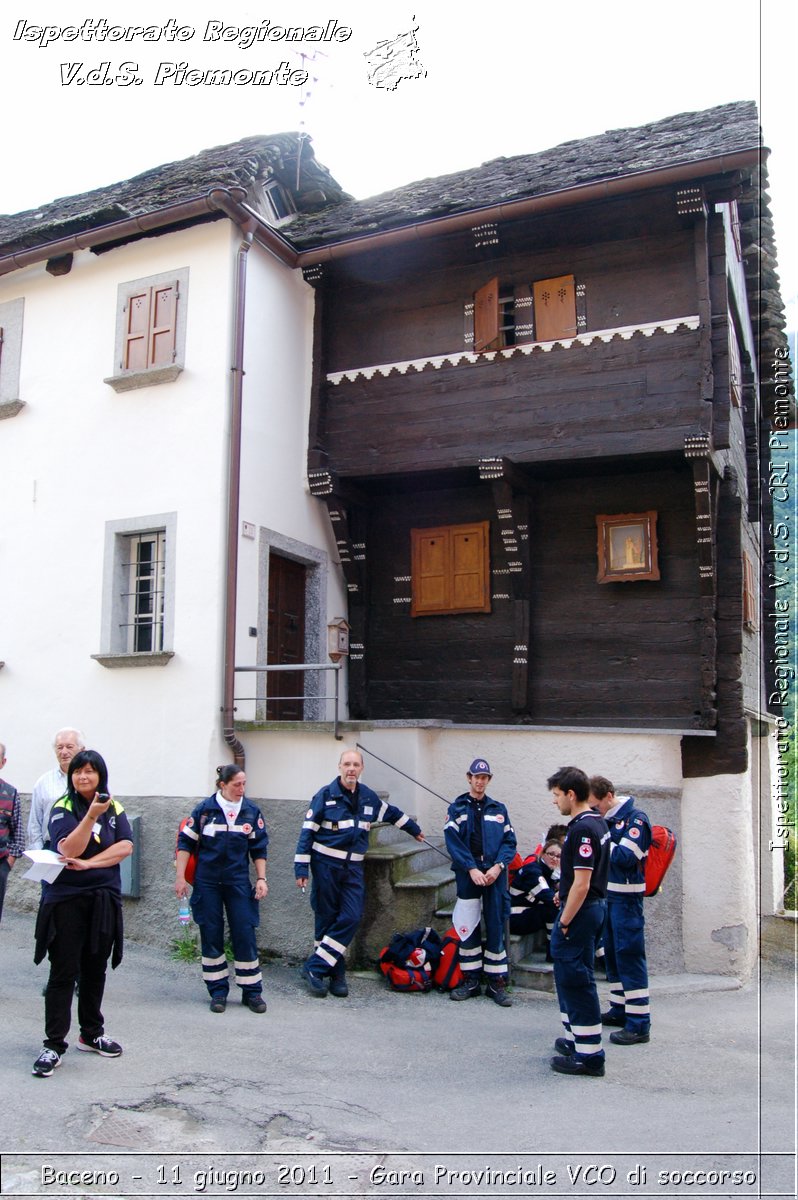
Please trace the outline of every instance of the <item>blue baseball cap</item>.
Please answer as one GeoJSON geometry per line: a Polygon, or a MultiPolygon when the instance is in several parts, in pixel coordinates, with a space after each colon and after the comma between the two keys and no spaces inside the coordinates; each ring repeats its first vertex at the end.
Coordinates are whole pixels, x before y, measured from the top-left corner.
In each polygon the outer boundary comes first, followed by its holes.
{"type": "Polygon", "coordinates": [[[478,758],[473,761],[468,769],[467,774],[471,775],[480,774],[492,775],[490,767],[487,761],[480,758],[478,758]]]}

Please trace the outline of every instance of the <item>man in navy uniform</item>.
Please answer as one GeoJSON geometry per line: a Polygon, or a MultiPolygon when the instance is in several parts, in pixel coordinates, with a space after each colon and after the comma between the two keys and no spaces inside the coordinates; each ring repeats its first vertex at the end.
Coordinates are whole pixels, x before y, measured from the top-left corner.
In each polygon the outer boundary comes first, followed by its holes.
{"type": "Polygon", "coordinates": [[[561,852],[561,874],[559,886],[559,911],[550,939],[556,988],[566,1037],[556,1038],[555,1049],[560,1053],[550,1061],[553,1071],[570,1075],[603,1076],[605,1072],[601,1011],[593,970],[597,940],[605,921],[605,902],[610,854],[610,834],[605,820],[591,808],[589,801],[590,787],[587,775],[576,767],[563,767],[548,779],[547,784],[560,814],[571,818],[561,852]]]}
{"type": "Polygon", "coordinates": [[[339,760],[339,776],[313,797],[300,833],[295,856],[296,885],[305,888],[310,870],[313,878],[311,900],[315,915],[315,949],[299,971],[312,996],[348,996],[345,974],[345,953],[354,936],[362,917],[365,900],[364,861],[372,823],[387,821],[404,830],[419,841],[425,840],[419,825],[396,806],[384,803],[376,793],[358,782],[364,768],[363,757],[357,749],[343,751],[339,760]]]}
{"type": "Polygon", "coordinates": [[[509,970],[504,932],[510,909],[507,868],[515,854],[517,841],[506,807],[489,796],[486,790],[493,775],[486,760],[479,758],[472,762],[466,774],[470,789],[456,798],[450,806],[444,831],[447,850],[451,856],[456,879],[457,899],[453,919],[459,937],[458,954],[463,980],[450,994],[450,999],[458,1002],[481,994],[480,973],[487,975],[486,995],[501,1007],[510,1007],[512,1002],[506,992],[509,970]],[[480,919],[485,921],[485,942],[483,951],[480,919]]]}
{"type": "Polygon", "coordinates": [[[611,838],[611,851],[607,892],[607,919],[604,932],[607,980],[610,985],[610,1009],[602,1015],[603,1025],[620,1027],[610,1034],[610,1042],[622,1045],[645,1043],[650,1040],[650,1010],[644,927],[645,866],[652,835],[648,816],[636,807],[634,797],[616,796],[614,784],[601,775],[590,778],[590,799],[608,824],[611,838]]]}

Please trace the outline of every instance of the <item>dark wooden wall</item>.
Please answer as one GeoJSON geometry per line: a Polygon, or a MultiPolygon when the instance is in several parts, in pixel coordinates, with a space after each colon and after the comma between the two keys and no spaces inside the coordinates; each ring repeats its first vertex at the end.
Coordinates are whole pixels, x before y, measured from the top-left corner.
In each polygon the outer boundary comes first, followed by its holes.
{"type": "Polygon", "coordinates": [[[689,229],[651,237],[539,250],[526,249],[512,257],[500,255],[481,262],[472,261],[434,267],[411,261],[416,270],[408,274],[409,257],[399,252],[383,259],[381,271],[373,262],[362,278],[335,279],[333,304],[328,305],[325,344],[326,369],[332,372],[354,367],[448,353],[464,347],[463,309],[478,288],[496,275],[502,284],[515,285],[572,273],[586,288],[587,330],[610,328],[692,314],[697,311],[693,264],[693,237],[689,229]]]}
{"type": "MultiPolygon", "coordinates": [[[[367,707],[371,719],[449,719],[460,722],[568,724],[696,728],[699,711],[699,591],[692,475],[687,465],[672,465],[640,473],[606,474],[571,472],[532,482],[530,511],[531,625],[529,656],[531,707],[521,715],[512,709],[513,616],[510,599],[494,599],[491,615],[409,617],[410,528],[491,518],[492,565],[501,565],[499,536],[489,488],[483,485],[431,492],[405,492],[376,497],[369,526],[370,602],[366,641],[367,707]],[[657,509],[661,581],[598,585],[596,514],[645,511],[657,509]]],[[[509,593],[507,577],[494,577],[493,593],[509,593]]]]}

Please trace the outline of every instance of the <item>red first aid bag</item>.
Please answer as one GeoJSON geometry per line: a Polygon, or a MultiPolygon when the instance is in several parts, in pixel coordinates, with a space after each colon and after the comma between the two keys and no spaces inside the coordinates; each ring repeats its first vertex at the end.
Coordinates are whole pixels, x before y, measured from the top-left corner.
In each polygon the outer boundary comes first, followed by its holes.
{"type": "Polygon", "coordinates": [[[458,956],[459,938],[453,926],[442,935],[442,949],[440,959],[433,973],[433,984],[442,991],[452,990],[462,982],[463,978],[458,956]]]}
{"type": "Polygon", "coordinates": [[[675,835],[667,826],[653,824],[652,828],[652,839],[647,856],[645,870],[645,896],[649,897],[655,895],[659,890],[665,875],[674,857],[677,845],[677,840],[675,835]]]}

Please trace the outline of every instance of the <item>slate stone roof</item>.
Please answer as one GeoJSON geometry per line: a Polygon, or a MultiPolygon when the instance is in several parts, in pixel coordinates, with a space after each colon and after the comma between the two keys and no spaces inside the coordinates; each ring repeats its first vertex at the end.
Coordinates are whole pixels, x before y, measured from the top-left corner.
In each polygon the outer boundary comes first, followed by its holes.
{"type": "Polygon", "coordinates": [[[315,160],[310,137],[295,133],[248,137],[233,143],[208,149],[189,158],[161,165],[132,178],[78,195],[58,199],[34,209],[0,218],[0,253],[15,252],[132,216],[137,216],[204,195],[214,186],[248,188],[259,179],[273,177],[283,184],[300,210],[324,203],[337,203],[350,198],[324,167],[315,160]],[[297,158],[301,169],[297,185],[297,158]]]}
{"type": "Polygon", "coordinates": [[[297,217],[283,232],[297,248],[304,249],[449,215],[650,170],[668,167],[760,147],[761,138],[756,103],[742,100],[697,112],[687,112],[638,127],[618,129],[532,154],[498,158],[468,170],[412,183],[368,199],[344,202],[313,215],[297,217]]]}

